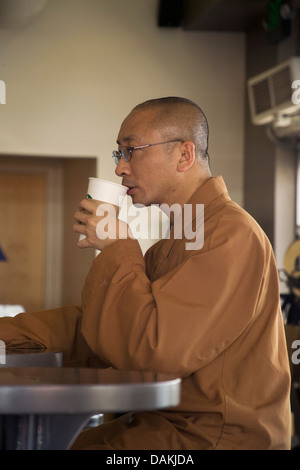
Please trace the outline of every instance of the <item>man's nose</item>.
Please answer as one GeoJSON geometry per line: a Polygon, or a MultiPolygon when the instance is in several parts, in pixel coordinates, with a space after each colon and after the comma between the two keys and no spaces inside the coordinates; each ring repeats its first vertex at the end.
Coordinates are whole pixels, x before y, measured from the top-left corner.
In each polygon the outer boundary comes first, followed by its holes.
{"type": "Polygon", "coordinates": [[[116,175],[120,177],[124,175],[129,175],[131,171],[130,168],[130,163],[125,161],[122,157],[121,159],[116,167],[115,172],[116,175]]]}

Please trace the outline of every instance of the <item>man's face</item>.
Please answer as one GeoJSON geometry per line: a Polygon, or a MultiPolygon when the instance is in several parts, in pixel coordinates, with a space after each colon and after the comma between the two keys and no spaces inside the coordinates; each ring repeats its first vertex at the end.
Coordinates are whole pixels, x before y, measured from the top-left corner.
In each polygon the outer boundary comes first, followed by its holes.
{"type": "MultiPolygon", "coordinates": [[[[133,151],[131,160],[127,162],[122,158],[116,169],[116,174],[122,178],[122,184],[129,187],[128,193],[131,197],[134,204],[142,204],[147,206],[153,204],[172,203],[176,189],[176,173],[177,164],[176,159],[179,155],[177,143],[173,143],[150,147],[133,151]]],[[[158,130],[154,129],[152,124],[154,116],[154,111],[150,109],[134,110],[124,121],[121,126],[118,137],[119,150],[122,146],[128,146],[132,147],[162,142],[170,139],[162,136],[158,130]]]]}

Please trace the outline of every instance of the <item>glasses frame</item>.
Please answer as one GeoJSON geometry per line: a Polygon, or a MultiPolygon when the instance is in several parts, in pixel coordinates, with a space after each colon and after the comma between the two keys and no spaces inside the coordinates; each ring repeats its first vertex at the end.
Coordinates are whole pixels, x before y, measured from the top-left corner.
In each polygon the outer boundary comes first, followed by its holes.
{"type": "Polygon", "coordinates": [[[134,146],[136,147],[128,146],[122,146],[120,150],[116,150],[112,152],[112,158],[113,158],[116,165],[118,165],[122,158],[127,162],[131,161],[133,151],[150,147],[174,142],[179,142],[183,143],[185,141],[181,139],[173,139],[171,140],[165,141],[157,143],[143,145],[141,146],[134,146]],[[124,149],[125,149],[129,150],[130,158],[127,157],[124,149]]]}

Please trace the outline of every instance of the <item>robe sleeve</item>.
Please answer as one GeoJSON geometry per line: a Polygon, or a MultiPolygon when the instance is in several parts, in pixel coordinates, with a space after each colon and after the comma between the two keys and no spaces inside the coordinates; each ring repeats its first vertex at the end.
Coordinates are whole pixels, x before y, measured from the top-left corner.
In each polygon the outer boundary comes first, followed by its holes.
{"type": "MultiPolygon", "coordinates": [[[[205,249],[188,253],[181,263],[162,277],[151,283],[145,272],[145,262],[137,241],[133,240],[119,240],[108,247],[95,259],[82,292],[83,314],[82,332],[93,351],[106,363],[116,368],[163,372],[183,376],[191,374],[210,362],[228,347],[251,325],[259,311],[264,310],[263,315],[276,315],[278,311],[278,287],[277,272],[269,243],[260,230],[252,229],[251,224],[241,222],[234,224],[225,218],[210,237],[205,249]]],[[[180,239],[173,243],[183,243],[180,239]]]]}
{"type": "Polygon", "coordinates": [[[77,306],[68,306],[55,309],[32,313],[21,313],[13,317],[5,317],[0,319],[0,338],[5,344],[6,350],[27,349],[37,349],[58,351],[63,353],[63,364],[66,366],[88,366],[99,365],[99,361],[92,352],[81,333],[81,326],[82,316],[81,307],[77,306]]]}

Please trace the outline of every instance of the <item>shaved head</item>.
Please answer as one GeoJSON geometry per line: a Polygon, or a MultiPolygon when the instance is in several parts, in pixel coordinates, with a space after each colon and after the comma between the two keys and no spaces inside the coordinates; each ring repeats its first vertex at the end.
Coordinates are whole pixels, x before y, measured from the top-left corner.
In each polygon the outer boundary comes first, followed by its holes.
{"type": "Polygon", "coordinates": [[[208,124],[205,116],[200,107],[192,101],[184,98],[176,97],[165,97],[146,101],[136,106],[132,111],[144,109],[150,109],[155,110],[152,124],[153,128],[158,130],[164,139],[179,138],[188,141],[192,141],[195,146],[196,155],[199,159],[208,161],[208,124]]]}

